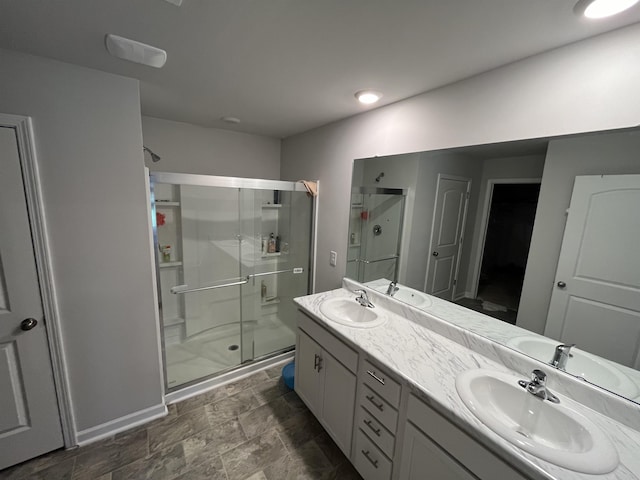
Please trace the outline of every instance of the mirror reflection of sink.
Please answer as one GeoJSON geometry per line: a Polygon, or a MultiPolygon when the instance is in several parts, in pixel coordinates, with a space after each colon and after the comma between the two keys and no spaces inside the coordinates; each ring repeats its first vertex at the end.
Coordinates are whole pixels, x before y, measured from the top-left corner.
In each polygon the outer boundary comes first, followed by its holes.
{"type": "MultiPolygon", "coordinates": [[[[627,376],[610,362],[606,360],[583,351],[575,346],[571,351],[571,357],[567,362],[565,369],[567,373],[580,377],[601,387],[628,398],[633,398],[640,393],[637,385],[627,376]]],[[[561,343],[547,338],[527,335],[510,339],[507,345],[541,361],[550,362],[553,357],[556,346],[561,343]]]]}
{"type": "MultiPolygon", "coordinates": [[[[432,305],[432,301],[429,296],[421,292],[405,287],[400,287],[398,291],[393,296],[395,299],[412,306],[420,308],[425,308],[432,305]]],[[[383,286],[374,288],[384,294],[388,287],[386,286],[383,286]]]]}
{"type": "Polygon", "coordinates": [[[593,474],[603,474],[614,470],[619,462],[617,451],[607,436],[588,418],[563,404],[563,399],[558,405],[534,396],[518,385],[518,377],[508,374],[479,369],[467,371],[456,377],[456,388],[462,400],[472,413],[488,427],[506,440],[533,455],[556,465],[579,472],[593,474]]]}
{"type": "Polygon", "coordinates": [[[330,320],[350,327],[363,328],[370,328],[378,326],[385,322],[386,318],[378,308],[362,307],[355,299],[355,297],[340,297],[336,298],[330,298],[324,301],[320,305],[320,312],[330,320]]]}

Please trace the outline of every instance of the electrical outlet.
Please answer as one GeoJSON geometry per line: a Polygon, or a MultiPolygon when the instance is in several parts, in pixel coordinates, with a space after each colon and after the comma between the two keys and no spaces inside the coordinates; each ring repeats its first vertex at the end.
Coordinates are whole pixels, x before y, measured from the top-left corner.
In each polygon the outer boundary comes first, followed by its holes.
{"type": "Polygon", "coordinates": [[[335,251],[330,251],[330,265],[334,267],[337,265],[337,252],[335,251]]]}

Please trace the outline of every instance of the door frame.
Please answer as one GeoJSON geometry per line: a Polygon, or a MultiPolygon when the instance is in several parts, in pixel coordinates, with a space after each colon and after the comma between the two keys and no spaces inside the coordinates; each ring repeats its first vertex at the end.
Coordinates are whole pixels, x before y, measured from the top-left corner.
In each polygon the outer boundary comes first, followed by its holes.
{"type": "Polygon", "coordinates": [[[46,326],[46,330],[64,445],[67,449],[77,445],[76,427],[73,415],[68,374],[64,353],[61,325],[53,275],[53,270],[46,226],[46,219],[38,165],[33,125],[30,117],[0,113],[0,126],[15,129],[28,214],[40,293],[46,326]]]}
{"type": "MultiPolygon", "coordinates": [[[[460,237],[465,241],[467,215],[470,201],[471,190],[473,183],[473,178],[442,173],[438,173],[437,178],[435,197],[431,227],[429,235],[429,249],[427,253],[427,261],[424,285],[423,291],[427,293],[429,278],[429,269],[433,258],[431,254],[433,251],[433,235],[435,226],[436,218],[435,214],[439,191],[441,184],[441,180],[451,180],[467,182],[467,188],[462,223],[460,233],[460,237]]],[[[463,243],[459,242],[454,271],[454,283],[452,287],[451,301],[455,301],[460,263],[463,243]]]]}
{"type": "Polygon", "coordinates": [[[480,272],[484,253],[490,210],[492,204],[494,187],[499,184],[542,184],[542,178],[496,178],[492,179],[487,179],[486,186],[485,196],[482,209],[481,219],[479,227],[479,231],[481,232],[475,254],[475,260],[473,264],[472,288],[471,292],[472,298],[476,298],[479,285],[480,272]]]}

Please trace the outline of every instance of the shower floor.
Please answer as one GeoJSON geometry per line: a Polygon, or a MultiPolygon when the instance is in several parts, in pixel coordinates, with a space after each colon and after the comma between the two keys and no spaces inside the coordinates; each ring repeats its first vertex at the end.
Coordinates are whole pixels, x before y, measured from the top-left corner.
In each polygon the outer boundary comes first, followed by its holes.
{"type": "MultiPolygon", "coordinates": [[[[212,375],[219,372],[241,364],[241,341],[239,324],[231,324],[212,329],[193,336],[180,343],[172,344],[165,346],[165,358],[167,374],[167,387],[173,388],[182,384],[212,375]]],[[[295,332],[288,326],[275,317],[262,318],[253,331],[253,339],[250,334],[245,336],[245,342],[249,343],[249,351],[245,354],[257,358],[278,351],[282,350],[295,344],[295,332]]]]}

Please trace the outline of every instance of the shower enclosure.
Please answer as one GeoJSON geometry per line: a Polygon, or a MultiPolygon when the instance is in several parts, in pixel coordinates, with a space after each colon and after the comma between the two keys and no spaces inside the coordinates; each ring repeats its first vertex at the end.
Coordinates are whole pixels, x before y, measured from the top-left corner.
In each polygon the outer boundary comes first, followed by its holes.
{"type": "Polygon", "coordinates": [[[350,218],[346,276],[353,279],[363,282],[384,278],[397,281],[399,264],[399,255],[402,237],[405,198],[406,192],[402,189],[370,187],[359,187],[352,192],[351,199],[351,214],[350,218]]]}
{"type": "Polygon", "coordinates": [[[229,371],[241,365],[274,356],[295,348],[295,307],[291,299],[311,292],[312,235],[314,204],[303,185],[291,182],[155,172],[150,175],[153,226],[156,254],[165,381],[168,392],[229,371]]]}

